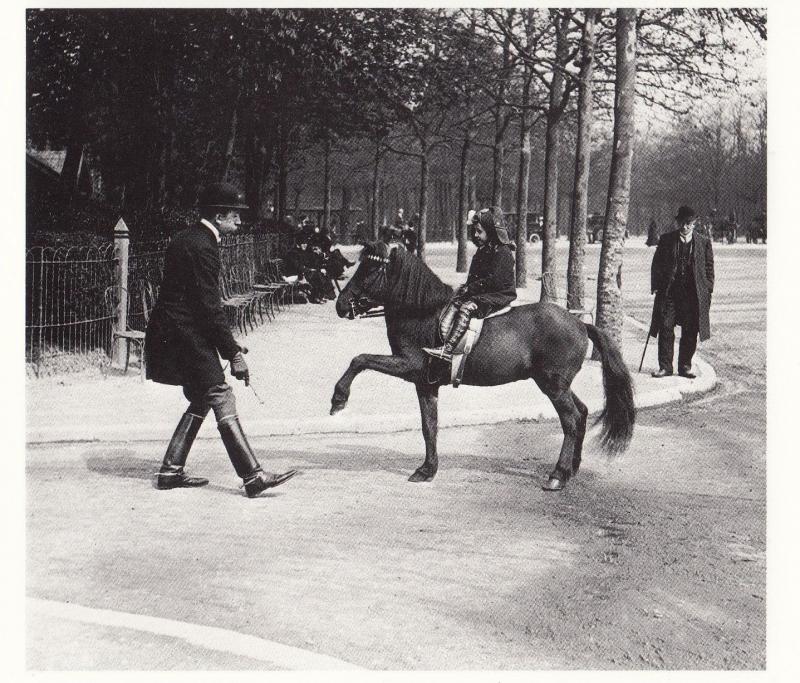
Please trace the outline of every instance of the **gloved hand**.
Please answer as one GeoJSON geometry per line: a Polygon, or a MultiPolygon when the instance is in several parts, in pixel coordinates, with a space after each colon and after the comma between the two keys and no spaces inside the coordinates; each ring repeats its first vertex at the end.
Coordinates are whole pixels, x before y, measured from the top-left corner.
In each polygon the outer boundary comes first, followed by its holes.
{"type": "Polygon", "coordinates": [[[249,386],[249,381],[250,377],[249,373],[249,369],[244,359],[242,352],[240,351],[231,359],[230,364],[231,373],[237,380],[244,380],[245,386],[249,386]]]}

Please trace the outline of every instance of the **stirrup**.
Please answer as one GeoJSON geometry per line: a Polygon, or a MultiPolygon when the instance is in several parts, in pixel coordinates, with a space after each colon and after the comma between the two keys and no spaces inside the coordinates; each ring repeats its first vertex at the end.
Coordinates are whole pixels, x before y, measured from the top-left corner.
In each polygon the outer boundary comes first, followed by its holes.
{"type": "Polygon", "coordinates": [[[423,347],[422,350],[426,353],[435,358],[447,361],[452,361],[453,354],[447,350],[444,346],[440,347],[434,348],[429,348],[423,347]]]}

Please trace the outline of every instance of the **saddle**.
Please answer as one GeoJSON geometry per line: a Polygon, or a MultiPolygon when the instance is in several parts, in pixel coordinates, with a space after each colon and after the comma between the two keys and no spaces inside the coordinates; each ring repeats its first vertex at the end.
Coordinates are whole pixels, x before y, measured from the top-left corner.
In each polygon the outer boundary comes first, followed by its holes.
{"type": "MultiPolygon", "coordinates": [[[[450,370],[450,381],[455,388],[459,386],[462,380],[467,357],[479,339],[482,330],[483,324],[486,319],[503,315],[511,311],[512,306],[507,306],[482,318],[471,318],[468,329],[461,338],[454,349],[450,370]]],[[[446,338],[450,331],[449,326],[445,330],[440,320],[440,332],[442,339],[446,338]]]]}

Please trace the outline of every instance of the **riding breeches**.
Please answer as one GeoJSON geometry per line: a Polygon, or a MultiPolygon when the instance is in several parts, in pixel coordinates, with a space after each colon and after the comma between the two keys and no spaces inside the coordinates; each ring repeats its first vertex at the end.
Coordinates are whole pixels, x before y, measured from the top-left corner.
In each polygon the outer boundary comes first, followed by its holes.
{"type": "Polygon", "coordinates": [[[440,330],[445,341],[449,338],[453,329],[456,317],[466,317],[468,326],[469,320],[479,307],[475,302],[468,299],[455,298],[449,302],[442,315],[440,321],[440,330]]]}
{"type": "Polygon", "coordinates": [[[203,418],[208,414],[209,410],[213,410],[217,422],[236,416],[236,403],[232,388],[226,382],[208,387],[201,387],[183,386],[183,392],[190,404],[186,412],[203,418]]]}

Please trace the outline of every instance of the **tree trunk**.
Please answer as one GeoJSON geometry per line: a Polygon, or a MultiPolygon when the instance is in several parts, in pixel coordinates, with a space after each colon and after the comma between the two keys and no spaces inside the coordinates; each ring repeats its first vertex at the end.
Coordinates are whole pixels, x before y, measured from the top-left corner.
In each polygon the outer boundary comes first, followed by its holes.
{"type": "Polygon", "coordinates": [[[588,8],[585,12],[582,40],[582,60],[578,96],[578,115],[573,200],[571,218],[569,255],[567,274],[567,308],[574,310],[583,310],[585,306],[584,268],[588,203],[591,146],[591,130],[593,111],[592,95],[595,37],[597,10],[588,8]]]}
{"type": "Polygon", "coordinates": [[[369,217],[373,239],[376,240],[379,238],[379,226],[378,217],[380,201],[380,182],[379,184],[381,155],[380,148],[380,140],[376,138],[373,171],[371,209],[369,217]]]}
{"type": "Polygon", "coordinates": [[[597,325],[607,331],[615,342],[621,343],[623,320],[623,305],[621,288],[624,239],[628,216],[633,145],[635,130],[634,114],[637,40],[635,9],[618,9],[616,25],[616,67],[613,148],[609,184],[609,188],[598,278],[597,301],[597,325]]]}
{"type": "Polygon", "coordinates": [[[323,209],[322,228],[329,228],[330,224],[331,204],[331,185],[330,162],[331,148],[330,139],[326,131],[323,147],[323,209]]]}
{"type": "Polygon", "coordinates": [[[428,175],[429,171],[428,167],[429,161],[427,144],[421,139],[421,158],[420,181],[419,204],[419,217],[417,254],[420,259],[425,260],[425,249],[427,238],[427,210],[429,189],[428,188],[428,175]]]}
{"type": "MultiPolygon", "coordinates": [[[[553,70],[550,87],[548,110],[546,118],[545,151],[545,180],[543,214],[542,255],[542,289],[540,301],[556,301],[558,297],[556,289],[556,242],[558,231],[558,181],[560,145],[559,125],[563,111],[562,101],[565,87],[564,76],[560,67],[553,70]],[[549,278],[545,278],[545,273],[549,273],[549,278]]],[[[558,65],[565,63],[567,48],[566,25],[557,12],[553,17],[556,28],[556,48],[555,60],[558,65]]]]}
{"type": "Polygon", "coordinates": [[[516,287],[527,287],[527,223],[531,153],[531,130],[530,117],[527,107],[530,95],[530,80],[526,77],[522,97],[522,107],[519,124],[520,136],[520,150],[517,186],[517,200],[516,209],[517,213],[516,252],[516,287]]]}
{"type": "MultiPolygon", "coordinates": [[[[493,148],[493,171],[492,194],[491,205],[500,207],[502,202],[503,169],[504,143],[503,134],[496,130],[493,148]]],[[[500,124],[499,120],[497,125],[499,129],[500,124]]]]}
{"type": "Polygon", "coordinates": [[[345,183],[342,187],[342,199],[341,210],[339,216],[339,233],[342,238],[346,235],[345,231],[349,230],[351,203],[351,191],[350,186],[345,183]]]}
{"type": "MultiPolygon", "coordinates": [[[[543,213],[542,252],[542,274],[551,273],[551,278],[555,278],[556,263],[557,214],[558,160],[559,152],[557,122],[554,117],[548,114],[545,138],[545,173],[543,213]]],[[[545,289],[545,281],[543,277],[541,301],[554,301],[558,298],[554,289],[545,289]]]]}
{"type": "MultiPolygon", "coordinates": [[[[278,214],[281,219],[287,215],[288,205],[289,141],[289,130],[287,126],[281,124],[279,138],[277,142],[277,181],[276,185],[278,194],[278,202],[277,206],[278,214]]],[[[265,150],[259,145],[259,160],[263,161],[266,156],[265,150]]],[[[261,181],[263,182],[265,174],[261,173],[261,181]]]]}
{"type": "Polygon", "coordinates": [[[235,145],[237,132],[238,118],[238,114],[236,106],[232,110],[228,129],[228,133],[220,173],[220,178],[223,182],[227,180],[227,177],[230,170],[230,166],[233,156],[235,145]]]}
{"type": "Polygon", "coordinates": [[[468,127],[465,133],[460,156],[458,203],[456,219],[457,223],[457,260],[456,269],[458,273],[467,272],[467,243],[469,239],[466,217],[468,212],[468,188],[469,182],[468,171],[472,139],[472,130],[468,127]]]}
{"type": "MultiPolygon", "coordinates": [[[[244,162],[245,180],[245,193],[247,205],[254,208],[259,206],[261,202],[262,183],[261,182],[261,166],[258,154],[260,144],[254,132],[249,130],[246,138],[244,162]]],[[[276,213],[278,209],[278,205],[276,201],[276,213]]]]}
{"type": "Polygon", "coordinates": [[[67,146],[64,164],[63,163],[60,180],[62,195],[67,203],[71,203],[74,199],[76,195],[82,166],[84,147],[82,143],[72,143],[67,146]]]}

